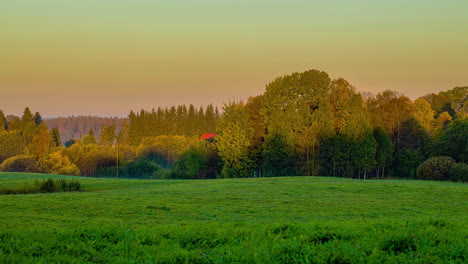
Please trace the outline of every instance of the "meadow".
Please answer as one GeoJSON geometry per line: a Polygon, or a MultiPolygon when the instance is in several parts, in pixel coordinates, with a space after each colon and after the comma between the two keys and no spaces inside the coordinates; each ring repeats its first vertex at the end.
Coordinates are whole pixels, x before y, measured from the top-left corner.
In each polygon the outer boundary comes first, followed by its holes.
{"type": "Polygon", "coordinates": [[[406,180],[362,180],[326,177],[298,177],[198,180],[149,180],[92,178],[22,173],[0,173],[0,188],[14,188],[47,178],[78,179],[84,190],[79,192],[0,195],[0,263],[383,263],[466,263],[468,254],[468,186],[462,183],[406,180]]]}

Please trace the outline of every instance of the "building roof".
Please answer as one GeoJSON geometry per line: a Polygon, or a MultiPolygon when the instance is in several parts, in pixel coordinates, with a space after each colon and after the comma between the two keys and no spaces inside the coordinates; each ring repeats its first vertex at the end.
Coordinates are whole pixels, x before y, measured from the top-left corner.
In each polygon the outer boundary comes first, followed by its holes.
{"type": "Polygon", "coordinates": [[[206,140],[214,138],[217,134],[215,133],[204,133],[206,134],[202,134],[202,137],[201,135],[200,140],[206,140]]]}

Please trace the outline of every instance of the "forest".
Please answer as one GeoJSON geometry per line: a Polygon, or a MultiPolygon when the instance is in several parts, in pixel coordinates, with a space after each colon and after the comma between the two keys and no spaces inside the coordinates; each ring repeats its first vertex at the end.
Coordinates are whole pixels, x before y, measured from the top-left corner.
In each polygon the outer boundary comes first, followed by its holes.
{"type": "Polygon", "coordinates": [[[127,118],[110,118],[83,125],[89,119],[75,120],[78,125],[67,125],[65,119],[61,121],[43,120],[41,114],[26,107],[21,117],[6,115],[0,109],[0,171],[13,172],[32,172],[93,177],[112,177],[162,179],[193,179],[292,176],[329,176],[364,179],[397,178],[437,180],[468,182],[468,86],[426,95],[413,100],[395,91],[388,90],[375,94],[360,92],[344,78],[333,79],[325,72],[316,69],[279,77],[267,85],[264,94],[251,97],[245,102],[229,102],[220,110],[212,105],[201,107],[181,105],[129,113],[127,118]],[[75,127],[74,135],[65,128],[75,127]],[[83,127],[90,127],[89,131],[83,133],[83,127]],[[68,135],[62,140],[61,134],[68,135]]]}

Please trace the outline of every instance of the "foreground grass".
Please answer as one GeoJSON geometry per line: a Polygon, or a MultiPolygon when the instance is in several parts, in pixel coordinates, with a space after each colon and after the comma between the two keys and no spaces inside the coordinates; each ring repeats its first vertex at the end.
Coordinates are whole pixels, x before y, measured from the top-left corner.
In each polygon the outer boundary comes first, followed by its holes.
{"type": "MultiPolygon", "coordinates": [[[[466,263],[468,234],[466,220],[468,216],[468,190],[465,184],[421,181],[362,181],[346,179],[311,177],[187,181],[179,180],[164,181],[80,178],[86,192],[0,196],[0,263],[96,262],[151,263],[344,263],[382,262],[466,263]]],[[[35,174],[0,173],[0,186],[10,187],[50,176],[35,174]]]]}

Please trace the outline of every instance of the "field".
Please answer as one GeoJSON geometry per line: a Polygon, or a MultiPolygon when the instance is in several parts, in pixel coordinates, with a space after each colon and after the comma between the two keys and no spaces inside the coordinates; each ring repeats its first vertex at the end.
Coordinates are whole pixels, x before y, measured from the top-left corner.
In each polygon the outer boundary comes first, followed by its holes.
{"type": "MultiPolygon", "coordinates": [[[[253,263],[466,263],[468,254],[468,188],[466,184],[444,182],[397,180],[379,180],[365,181],[349,179],[317,177],[298,177],[210,180],[140,180],[84,178],[73,177],[81,182],[84,188],[82,192],[18,195],[0,195],[0,263],[253,263]]],[[[33,183],[35,179],[71,177],[34,174],[0,173],[0,188],[11,188],[33,183]]]]}

